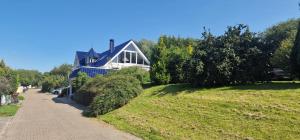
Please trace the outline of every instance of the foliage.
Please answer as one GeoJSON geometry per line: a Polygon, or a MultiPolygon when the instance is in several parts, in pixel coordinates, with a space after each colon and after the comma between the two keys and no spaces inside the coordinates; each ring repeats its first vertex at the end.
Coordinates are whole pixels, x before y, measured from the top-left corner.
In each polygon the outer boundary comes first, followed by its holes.
{"type": "Polygon", "coordinates": [[[216,139],[241,139],[245,140],[256,139],[280,139],[284,140],[297,139],[300,137],[300,129],[298,129],[300,122],[300,116],[299,112],[300,104],[296,103],[300,100],[300,83],[282,82],[273,82],[275,83],[254,84],[239,86],[235,86],[204,89],[206,88],[195,88],[186,84],[156,86],[147,89],[140,95],[125,106],[119,109],[98,117],[102,120],[109,123],[122,130],[129,132],[146,140],[153,139],[193,139],[197,140],[216,139]]]}
{"type": "Polygon", "coordinates": [[[19,77],[19,81],[22,86],[26,86],[30,85],[35,86],[39,86],[41,84],[42,80],[42,74],[39,72],[35,70],[26,70],[20,69],[15,71],[17,72],[17,73],[19,77]]]}
{"type": "Polygon", "coordinates": [[[150,77],[149,72],[139,67],[130,67],[126,68],[123,68],[120,70],[111,71],[108,75],[126,75],[131,76],[136,78],[143,84],[149,83],[150,81],[150,77]]]}
{"type": "Polygon", "coordinates": [[[71,82],[73,82],[72,85],[73,87],[72,88],[73,92],[75,92],[87,82],[89,78],[87,74],[83,72],[79,72],[77,77],[71,82]]]}
{"type": "Polygon", "coordinates": [[[152,81],[157,84],[166,84],[170,82],[170,75],[167,70],[167,62],[166,64],[167,58],[167,49],[165,43],[164,45],[164,40],[162,36],[159,40],[158,45],[155,46],[153,50],[153,55],[152,53],[151,59],[150,76],[152,81]]]}
{"type": "Polygon", "coordinates": [[[273,54],[271,58],[271,62],[272,66],[276,68],[280,68],[289,73],[291,72],[291,68],[290,61],[292,47],[294,46],[295,37],[296,37],[298,23],[300,20],[298,19],[292,19],[287,21],[286,21],[275,25],[269,28],[263,33],[263,37],[266,41],[267,45],[270,46],[270,50],[273,54]]]}
{"type": "Polygon", "coordinates": [[[23,96],[19,95],[18,98],[18,100],[24,100],[26,98],[23,96]]]}
{"type": "Polygon", "coordinates": [[[2,60],[0,64],[0,96],[4,94],[4,95],[13,94],[17,89],[19,84],[18,77],[17,73],[5,65],[4,61],[2,60]]]}
{"type": "Polygon", "coordinates": [[[84,89],[89,91],[89,93],[93,92],[96,96],[85,112],[85,115],[90,116],[97,116],[103,114],[104,114],[120,107],[121,107],[126,104],[133,98],[137,96],[142,92],[142,88],[140,82],[135,78],[131,76],[123,75],[107,75],[109,76],[98,77],[98,80],[100,77],[101,81],[92,80],[93,84],[87,84],[92,86],[85,86],[86,89],[84,89]]]}
{"type": "Polygon", "coordinates": [[[300,21],[298,25],[298,30],[296,38],[294,45],[292,49],[291,56],[291,62],[292,72],[299,80],[300,78],[300,21]]]}
{"type": "Polygon", "coordinates": [[[107,79],[105,77],[104,79],[102,75],[97,75],[96,77],[92,78],[91,78],[82,86],[76,91],[78,92],[74,92],[73,99],[77,102],[83,105],[87,106],[92,102],[94,97],[100,92],[99,86],[100,88],[104,82],[106,82],[107,79]]]}
{"type": "Polygon", "coordinates": [[[155,47],[156,43],[150,40],[143,39],[141,40],[136,42],[138,47],[139,47],[139,48],[148,59],[150,58],[153,52],[153,48],[155,47]]]}
{"type": "Polygon", "coordinates": [[[276,50],[270,60],[271,60],[271,62],[272,66],[276,68],[280,68],[287,72],[291,72],[290,64],[291,54],[292,48],[294,43],[294,39],[287,39],[289,40],[284,40],[279,48],[277,49],[276,50]]]}
{"type": "Polygon", "coordinates": [[[6,95],[11,94],[12,88],[11,90],[12,86],[11,88],[9,81],[6,77],[2,76],[0,76],[0,97],[2,95],[6,95]]]}
{"type": "MultiPolygon", "coordinates": [[[[195,43],[195,41],[191,40],[187,43],[178,43],[177,46],[173,45],[171,46],[173,47],[168,47],[168,52],[167,69],[169,74],[170,72],[170,82],[173,83],[184,83],[189,81],[189,65],[188,67],[189,61],[193,52],[193,47],[196,46],[195,43]]],[[[170,38],[164,38],[168,40],[171,39],[175,39],[172,37],[168,37],[170,38]]],[[[180,39],[177,39],[177,40],[181,40],[180,39]]],[[[184,40],[185,39],[181,39],[182,40],[184,40]]]]}
{"type": "Polygon", "coordinates": [[[58,67],[53,68],[50,72],[50,75],[58,75],[66,77],[68,77],[70,73],[72,70],[72,68],[73,66],[69,64],[63,64],[58,67]]]}
{"type": "Polygon", "coordinates": [[[250,32],[249,27],[244,25],[236,25],[238,26],[228,27],[228,29],[222,37],[223,42],[225,42],[221,46],[235,50],[233,56],[235,56],[234,64],[232,68],[232,75],[230,83],[232,84],[236,84],[252,82],[265,81],[270,81],[270,73],[271,69],[269,60],[270,56],[269,47],[256,33],[250,32]]]}
{"type": "Polygon", "coordinates": [[[199,40],[188,38],[181,38],[162,36],[159,38],[158,45],[154,48],[152,57],[151,58],[151,65],[150,76],[152,81],[157,84],[178,83],[192,83],[198,86],[219,86],[233,84],[238,84],[261,81],[269,81],[271,68],[269,59],[271,55],[268,44],[258,35],[250,31],[248,26],[240,24],[240,25],[228,27],[227,31],[223,35],[215,36],[205,30],[202,35],[204,36],[199,40]]]}
{"type": "Polygon", "coordinates": [[[299,19],[290,19],[290,20],[283,22],[282,22],[267,29],[262,35],[263,37],[267,42],[270,47],[271,48],[269,48],[271,52],[274,52],[277,48],[281,47],[282,41],[292,38],[295,38],[295,33],[296,35],[299,19]]]}
{"type": "Polygon", "coordinates": [[[191,64],[194,73],[192,73],[192,82],[197,85],[203,85],[207,86],[218,85],[225,85],[230,83],[231,78],[233,74],[233,68],[237,65],[238,59],[236,56],[233,48],[225,46],[226,45],[222,46],[224,41],[222,43],[222,38],[217,38],[213,36],[208,32],[204,32],[203,35],[203,39],[201,43],[196,47],[194,52],[195,52],[192,58],[192,66],[191,64]]]}
{"type": "Polygon", "coordinates": [[[5,60],[1,60],[0,63],[0,68],[5,68],[6,66],[5,62],[3,61],[5,60]]]}
{"type": "Polygon", "coordinates": [[[49,92],[53,89],[62,87],[66,87],[68,84],[68,77],[72,69],[72,65],[66,64],[62,64],[61,66],[57,67],[56,67],[49,72],[50,73],[46,73],[43,75],[42,88],[42,92],[49,92]]]}
{"type": "Polygon", "coordinates": [[[42,87],[41,91],[44,92],[49,92],[53,89],[54,89],[66,86],[68,85],[68,81],[67,81],[66,77],[58,75],[45,75],[43,79],[42,86],[42,87]]]}
{"type": "Polygon", "coordinates": [[[17,105],[7,105],[3,106],[0,106],[0,117],[5,117],[14,116],[19,108],[19,106],[17,105]]]}

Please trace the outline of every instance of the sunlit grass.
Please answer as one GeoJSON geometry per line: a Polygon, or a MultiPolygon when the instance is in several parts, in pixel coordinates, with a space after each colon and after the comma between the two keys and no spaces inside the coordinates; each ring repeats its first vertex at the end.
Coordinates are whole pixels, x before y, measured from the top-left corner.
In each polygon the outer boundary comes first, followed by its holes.
{"type": "Polygon", "coordinates": [[[14,116],[19,108],[19,106],[17,105],[4,105],[0,106],[0,117],[3,117],[14,116]]]}
{"type": "Polygon", "coordinates": [[[239,139],[300,139],[300,83],[280,82],[274,82],[274,83],[227,87],[204,89],[197,89],[187,85],[175,85],[157,86],[144,90],[143,94],[133,100],[126,106],[98,118],[112,124],[121,129],[146,139],[239,139]]]}

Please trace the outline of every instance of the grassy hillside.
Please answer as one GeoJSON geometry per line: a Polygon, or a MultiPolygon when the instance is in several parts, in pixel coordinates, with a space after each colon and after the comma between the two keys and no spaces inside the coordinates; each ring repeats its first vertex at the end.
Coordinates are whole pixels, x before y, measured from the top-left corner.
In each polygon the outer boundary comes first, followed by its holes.
{"type": "Polygon", "coordinates": [[[146,89],[143,94],[131,101],[128,105],[98,118],[112,124],[118,128],[134,134],[145,139],[204,139],[282,139],[300,139],[300,83],[278,83],[260,84],[244,86],[227,87],[206,89],[196,89],[186,85],[175,85],[157,86],[146,89]]]}

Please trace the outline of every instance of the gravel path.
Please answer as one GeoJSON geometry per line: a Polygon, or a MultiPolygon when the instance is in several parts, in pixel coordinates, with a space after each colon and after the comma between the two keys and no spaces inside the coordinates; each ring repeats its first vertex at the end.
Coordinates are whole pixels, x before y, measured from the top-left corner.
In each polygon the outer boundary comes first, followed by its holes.
{"type": "Polygon", "coordinates": [[[1,134],[0,139],[7,140],[124,140],[134,140],[139,138],[129,134],[120,131],[103,122],[96,121],[90,118],[83,117],[81,114],[82,111],[80,106],[73,104],[70,100],[69,102],[64,99],[58,99],[53,97],[55,96],[48,94],[40,93],[36,90],[32,89],[27,92],[25,96],[25,100],[16,115],[8,124],[1,134]]]}

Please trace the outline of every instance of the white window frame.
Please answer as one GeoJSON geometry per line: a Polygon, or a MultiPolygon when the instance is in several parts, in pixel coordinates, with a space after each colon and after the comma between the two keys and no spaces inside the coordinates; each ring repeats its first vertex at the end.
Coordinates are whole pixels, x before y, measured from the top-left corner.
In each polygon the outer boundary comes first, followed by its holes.
{"type": "MultiPolygon", "coordinates": [[[[123,60],[124,62],[122,63],[126,63],[126,61],[125,61],[127,57],[126,58],[127,51],[129,54],[129,63],[126,64],[137,64],[137,56],[138,52],[136,51],[124,50],[123,53],[124,51],[124,56],[123,60]],[[132,63],[132,53],[135,53],[136,54],[135,59],[136,60],[135,63],[132,63]]],[[[122,53],[121,51],[120,55],[122,53]]]]}

